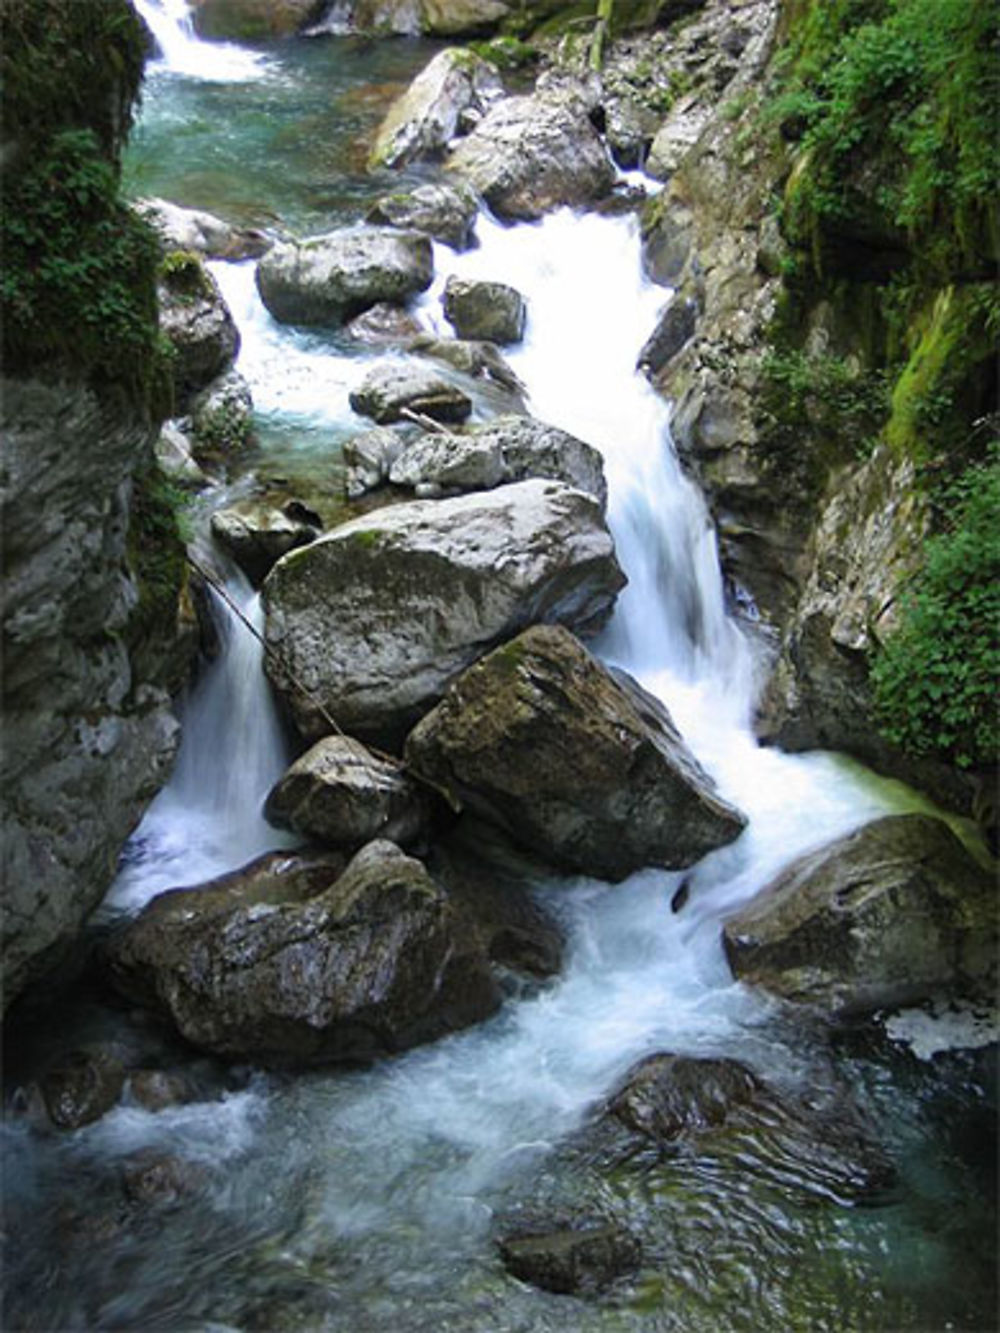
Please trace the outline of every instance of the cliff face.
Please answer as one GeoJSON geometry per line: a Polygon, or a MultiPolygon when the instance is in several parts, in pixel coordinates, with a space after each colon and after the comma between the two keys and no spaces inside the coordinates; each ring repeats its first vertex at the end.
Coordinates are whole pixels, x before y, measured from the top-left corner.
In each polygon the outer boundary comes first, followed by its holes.
{"type": "MultiPolygon", "coordinates": [[[[693,333],[653,370],[659,389],[676,402],[673,426],[677,446],[705,488],[718,524],[723,567],[732,581],[751,593],[775,656],[775,670],[762,702],[761,734],[789,748],[841,748],[952,803],[968,805],[973,784],[954,767],[970,760],[896,720],[919,742],[903,749],[879,733],[871,666],[905,617],[908,589],[919,584],[927,537],[952,530],[946,486],[966,469],[988,466],[989,413],[995,409],[996,363],[989,350],[997,300],[986,279],[996,272],[995,174],[986,164],[997,82],[988,58],[996,25],[983,13],[945,2],[931,25],[922,0],[859,0],[833,11],[813,0],[783,0],[768,7],[769,45],[741,89],[734,83],[714,105],[644,220],[646,266],[695,312],[693,333]]],[[[966,668],[957,652],[953,680],[966,668]]]]}
{"type": "Polygon", "coordinates": [[[57,959],[108,887],[121,845],[169,770],[178,737],[167,690],[183,671],[175,632],[181,563],[167,546],[157,554],[168,577],[152,589],[148,562],[139,579],[130,567],[130,528],[135,498],[156,489],[151,444],[158,424],[154,241],[131,229],[117,199],[117,158],[142,69],[144,34],[126,0],[77,0],[72,6],[11,0],[4,15],[4,377],[0,391],[4,455],[0,486],[0,526],[3,536],[3,730],[0,751],[0,815],[3,844],[3,986],[5,1006],[57,959]],[[159,597],[161,631],[151,649],[140,632],[151,596],[159,597]],[[143,673],[133,667],[143,647],[143,673]]]}

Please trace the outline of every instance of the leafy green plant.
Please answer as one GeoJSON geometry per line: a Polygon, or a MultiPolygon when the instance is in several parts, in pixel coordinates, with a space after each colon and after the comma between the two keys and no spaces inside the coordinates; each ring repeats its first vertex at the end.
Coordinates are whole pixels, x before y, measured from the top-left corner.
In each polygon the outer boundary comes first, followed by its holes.
{"type": "Polygon", "coordinates": [[[880,727],[886,737],[912,754],[940,758],[966,768],[994,765],[999,747],[997,692],[1000,677],[1000,456],[996,451],[987,463],[967,469],[942,497],[950,512],[946,530],[926,543],[924,564],[904,602],[899,627],[880,647],[873,662],[871,675],[880,727]]]}
{"type": "Polygon", "coordinates": [[[886,375],[880,371],[863,371],[856,365],[832,356],[810,356],[800,350],[771,350],[765,357],[761,365],[762,378],[761,409],[776,444],[785,443],[789,449],[801,449],[805,439],[826,438],[834,442],[834,450],[845,457],[856,456],[863,457],[870,453],[887,412],[889,402],[886,375]]]}

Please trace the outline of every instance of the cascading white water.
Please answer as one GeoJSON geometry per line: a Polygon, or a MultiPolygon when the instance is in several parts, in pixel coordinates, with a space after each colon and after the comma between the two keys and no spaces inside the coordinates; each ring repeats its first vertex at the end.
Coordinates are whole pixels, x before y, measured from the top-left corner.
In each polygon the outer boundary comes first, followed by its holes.
{"type": "MultiPolygon", "coordinates": [[[[267,850],[292,845],[293,840],[266,822],[261,811],[267,795],[289,762],[289,746],[261,665],[261,644],[220,594],[208,587],[219,643],[218,659],[207,666],[184,707],[181,748],[172,778],[150,807],[130,843],[122,868],[104,904],[111,912],[139,910],[152,896],[170,887],[200,883],[243,864],[267,850]]],[[[264,627],[260,599],[237,569],[231,567],[224,585],[226,595],[258,632],[264,627]]]]}
{"type": "Polygon", "coordinates": [[[240,82],[257,78],[267,67],[263,56],[233,44],[221,42],[208,43],[199,39],[194,30],[188,0],[134,0],[135,6],[156,40],[161,57],[149,67],[154,71],[159,67],[172,73],[210,82],[240,82]]]}

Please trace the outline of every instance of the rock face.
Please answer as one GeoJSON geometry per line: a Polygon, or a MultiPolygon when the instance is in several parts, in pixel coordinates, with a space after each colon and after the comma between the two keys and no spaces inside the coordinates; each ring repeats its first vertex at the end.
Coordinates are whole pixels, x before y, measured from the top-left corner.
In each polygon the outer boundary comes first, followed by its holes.
{"type": "Polygon", "coordinates": [[[265,809],[266,818],[325,845],[355,849],[379,837],[403,846],[413,843],[425,833],[430,812],[429,792],[408,778],[399,766],[377,757],[351,737],[331,736],[321,739],[293,764],[269,795],[265,809]]]}
{"type": "Polygon", "coordinates": [[[520,342],[523,337],[527,312],[523,297],[513,288],[503,283],[465,280],[453,276],[448,278],[442,300],[445,314],[459,338],[487,341],[502,345],[520,342]]]}
{"type": "Polygon", "coordinates": [[[471,183],[501,219],[532,220],[559,206],[587,204],[611,191],[615,170],[598,135],[588,119],[586,103],[572,95],[537,95],[506,98],[493,107],[475,129],[457,144],[446,166],[471,183]]]}
{"type": "Polygon", "coordinates": [[[182,207],[163,199],[151,198],[138,201],[136,207],[158,233],[165,251],[193,251],[209,259],[235,260],[260,257],[273,243],[264,233],[253,229],[236,227],[208,212],[182,207]]]}
{"type": "Polygon", "coordinates": [[[944,992],[967,991],[996,982],[996,887],[943,822],[920,814],[881,818],[831,845],[800,858],[724,926],[726,954],[737,977],[792,1000],[837,1015],[863,1014],[916,1001],[944,992]]]}
{"type": "Polygon", "coordinates": [[[466,186],[435,182],[429,182],[410,191],[390,194],[378,199],[366,218],[370,224],[400,227],[426,234],[458,250],[468,249],[474,242],[474,228],[479,204],[473,191],[466,186]]]}
{"type": "Polygon", "coordinates": [[[214,512],[211,521],[211,533],[230,553],[255,586],[260,585],[276,561],[289,551],[313,541],[319,534],[318,527],[298,517],[295,502],[290,507],[292,512],[247,500],[236,506],[214,512]]]}
{"type": "Polygon", "coordinates": [[[6,379],[2,395],[4,479],[0,519],[4,548],[2,811],[4,1000],[8,1003],[74,935],[110,884],[120,847],[170,769],[179,731],[164,690],[134,669],[125,635],[140,592],[126,565],[132,471],[151,458],[151,423],[75,383],[6,379]]]}
{"type": "Polygon", "coordinates": [[[598,505],[591,498],[555,482],[530,480],[482,494],[393,506],[347,524],[278,562],[262,590],[267,611],[268,671],[304,736],[316,738],[331,731],[318,706],[320,702],[346,731],[366,739],[398,740],[440,697],[449,681],[478,657],[531,622],[561,622],[583,631],[597,629],[607,618],[624,580],[598,505]]]}
{"type": "Polygon", "coordinates": [[[684,745],[665,711],[648,696],[626,691],[563,627],[540,626],[529,629],[476,664],[451,686],[442,702],[414,729],[407,741],[406,756],[410,767],[455,795],[463,805],[506,831],[515,842],[561,868],[616,882],[643,866],[684,867],[739,835],[746,820],[717,796],[713,785],[684,745]]]}
{"type": "Polygon", "coordinates": [[[655,328],[641,349],[637,361],[637,367],[652,377],[679,353],[695,332],[697,315],[695,303],[690,300],[671,301],[659,317],[655,328]]]}
{"type": "Polygon", "coordinates": [[[195,393],[207,386],[231,366],[239,349],[239,332],[214,278],[194,253],[180,255],[162,269],[158,289],[161,330],[174,349],[173,373],[177,406],[184,407],[195,393]]]}
{"type": "Polygon", "coordinates": [[[528,417],[506,415],[449,436],[427,433],[399,452],[387,471],[393,485],[412,488],[433,486],[444,492],[485,490],[532,477],[546,477],[559,480],[594,497],[603,509],[608,496],[601,455],[596,449],[564,431],[528,417]]]}
{"type": "Polygon", "coordinates": [[[402,303],[431,284],[433,263],[430,241],[426,236],[393,228],[349,227],[299,242],[280,242],[258,263],[257,284],[262,300],[269,311],[279,322],[312,325],[338,325],[379,302],[402,303]]]}
{"type": "Polygon", "coordinates": [[[398,167],[417,159],[440,156],[457,133],[463,113],[481,113],[504,92],[495,68],[469,50],[451,48],[439,53],[417,77],[406,91],[391,107],[378,131],[369,159],[370,166],[398,167]]]}
{"type": "Polygon", "coordinates": [[[221,1056],[281,1064],[368,1060],[398,1051],[483,1019],[498,1002],[484,957],[464,945],[453,908],[419,862],[404,855],[393,843],[380,841],[363,848],[340,875],[338,860],[268,856],[233,875],[194,890],[174,890],[159,896],[108,948],[113,977],[128,997],[166,1012],[187,1041],[221,1056]]]}
{"type": "Polygon", "coordinates": [[[403,419],[407,409],[440,422],[459,422],[469,416],[472,409],[472,400],[450,380],[424,365],[412,360],[386,360],[376,363],[361,383],[350,395],[350,404],[355,411],[383,425],[403,419]]]}

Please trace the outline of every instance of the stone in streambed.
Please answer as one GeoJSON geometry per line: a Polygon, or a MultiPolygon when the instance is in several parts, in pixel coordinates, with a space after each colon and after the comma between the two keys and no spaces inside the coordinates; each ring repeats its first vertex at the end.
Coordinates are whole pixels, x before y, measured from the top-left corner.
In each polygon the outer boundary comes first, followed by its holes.
{"type": "Polygon", "coordinates": [[[386,840],[362,848],[341,873],[343,858],[270,855],[208,885],[161,894],[108,946],[112,978],[126,996],[166,1013],[189,1043],[229,1059],[246,1059],[274,1065],[367,1060],[391,1054],[481,1020],[495,1010],[498,998],[484,954],[463,932],[458,914],[422,865],[386,840]]]}
{"type": "Polygon", "coordinates": [[[404,435],[386,427],[376,427],[351,438],[342,445],[343,459],[347,470],[346,481],[346,491],[349,499],[355,499],[381,486],[388,478],[391,466],[405,446],[404,435]]]}
{"type": "Polygon", "coordinates": [[[417,501],[383,509],[348,523],[279,561],[264,584],[268,672],[304,736],[317,738],[333,730],[321,712],[324,707],[346,732],[383,743],[396,743],[441,696],[450,680],[494,646],[532,622],[561,622],[587,633],[603,626],[624,581],[599,505],[590,497],[554,481],[529,480],[487,492],[440,501],[417,501]]]}
{"type": "Polygon", "coordinates": [[[96,1121],[116,1104],[124,1088],[125,1076],[121,1063],[107,1051],[96,1048],[67,1052],[48,1067],[40,1079],[41,1090],[47,1112],[52,1124],[61,1129],[76,1129],[96,1121]]]}
{"type": "Polygon", "coordinates": [[[370,167],[398,167],[415,160],[440,156],[458,132],[463,113],[481,113],[502,95],[503,88],[495,69],[472,51],[450,47],[436,55],[390,108],[379,128],[369,159],[370,167]]]}
{"type": "Polygon", "coordinates": [[[232,366],[240,346],[239,332],[215,279],[194,252],[174,252],[161,263],[157,287],[160,330],[168,340],[173,350],[172,367],[175,395],[178,407],[184,408],[196,393],[210,384],[232,366]]]}
{"type": "Polygon", "coordinates": [[[135,207],[152,226],[159,236],[164,251],[193,251],[209,259],[238,260],[248,258],[257,258],[269,249],[273,241],[259,230],[234,226],[208,212],[183,207],[159,198],[138,200],[135,207]]]}
{"type": "Polygon", "coordinates": [[[564,431],[529,417],[510,414],[501,416],[450,435],[427,433],[400,451],[390,466],[388,476],[393,485],[411,488],[434,486],[445,492],[485,490],[533,477],[545,477],[557,480],[594,497],[603,509],[608,495],[600,451],[564,431]]]}
{"type": "Polygon", "coordinates": [[[317,524],[296,516],[298,512],[293,501],[281,508],[265,503],[249,500],[212,514],[211,533],[229,552],[254,586],[259,586],[278,559],[289,551],[314,541],[320,533],[317,524]]]}
{"type": "Polygon", "coordinates": [[[636,1237],[624,1227],[611,1223],[595,1222],[576,1226],[510,1236],[499,1242],[499,1251],[505,1267],[514,1277],[547,1291],[563,1294],[599,1292],[621,1276],[636,1269],[641,1260],[641,1246],[636,1237]]]}
{"type": "Polygon", "coordinates": [[[433,274],[432,244],[426,235],[389,228],[357,226],[338,230],[306,240],[279,242],[258,264],[256,278],[262,301],[273,317],[283,323],[338,326],[380,302],[401,303],[429,287],[433,274]]]}
{"type": "Polygon", "coordinates": [[[462,675],[407,739],[406,756],[411,769],[452,793],[464,806],[505,831],[517,843],[558,867],[617,882],[643,866],[684,867],[738,836],[745,824],[745,817],[722,800],[681,739],[664,708],[634,687],[626,689],[565,628],[537,625],[493,652],[462,675]]]}
{"type": "Polygon", "coordinates": [[[266,802],[265,815],[272,822],[329,846],[356,848],[376,838],[386,838],[403,847],[421,838],[427,830],[431,804],[428,793],[406,776],[398,763],[394,764],[371,753],[363,744],[347,736],[328,736],[316,743],[290,767],[273,789],[266,802]]]}
{"type": "Polygon", "coordinates": [[[459,140],[445,165],[477,190],[500,218],[512,220],[532,220],[557,207],[587,204],[611,192],[616,173],[598,134],[589,120],[585,99],[553,90],[546,94],[505,98],[494,106],[466,138],[459,140]]]}
{"type": "Polygon", "coordinates": [[[404,419],[407,411],[414,412],[440,422],[461,422],[472,412],[472,400],[449,379],[429,368],[412,361],[385,359],[372,367],[357,388],[350,393],[350,404],[355,411],[382,425],[404,419]]]}
{"type": "Polygon", "coordinates": [[[517,290],[504,283],[469,280],[451,276],[447,281],[442,298],[444,313],[459,338],[492,342],[500,346],[520,342],[523,338],[527,312],[524,299],[517,290]]]}
{"type": "Polygon", "coordinates": [[[737,977],[798,1003],[816,1007],[834,1015],[856,1015],[907,1004],[942,993],[989,991],[995,985],[997,933],[995,884],[942,821],[919,814],[887,816],[797,860],[724,925],[726,955],[737,977]]]}
{"type": "Polygon", "coordinates": [[[474,191],[466,185],[429,182],[410,191],[401,191],[381,197],[368,212],[367,221],[373,225],[400,227],[426,234],[458,250],[468,249],[474,243],[474,226],[478,211],[478,201],[474,191]]]}

